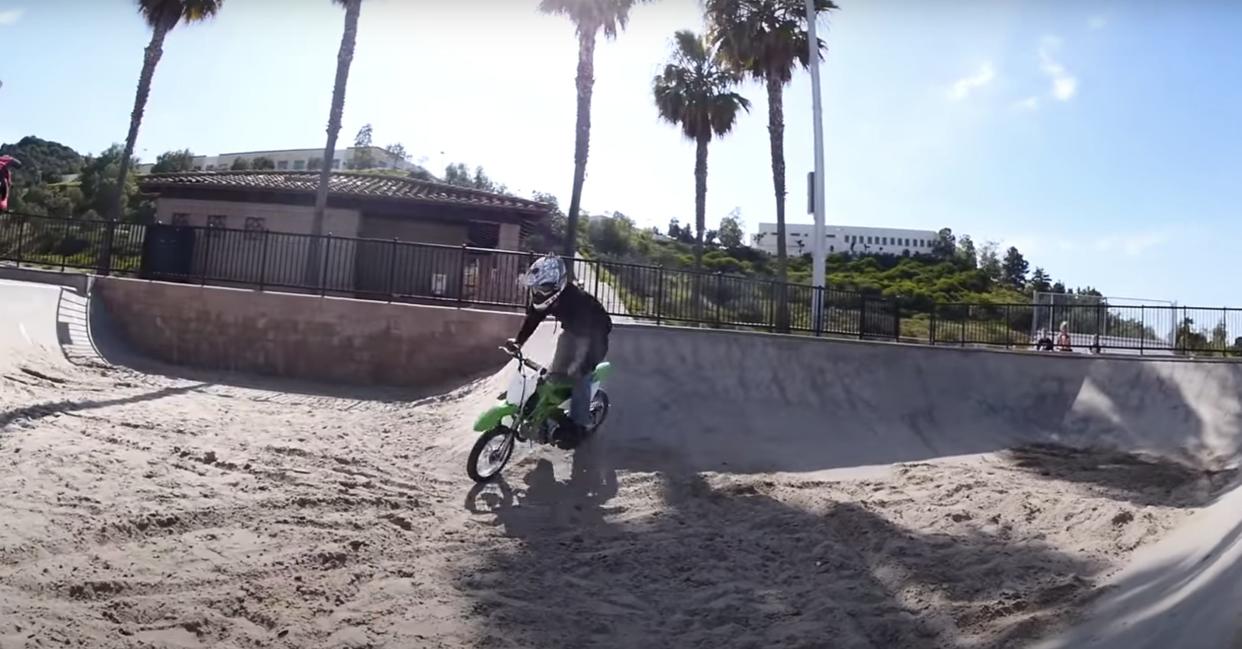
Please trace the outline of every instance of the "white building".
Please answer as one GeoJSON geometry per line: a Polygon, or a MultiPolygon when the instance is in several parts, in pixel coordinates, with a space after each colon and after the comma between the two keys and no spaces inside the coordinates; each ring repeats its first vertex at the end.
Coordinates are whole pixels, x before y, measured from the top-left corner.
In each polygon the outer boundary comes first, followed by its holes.
{"type": "MultiPolygon", "coordinates": [[[[324,148],[310,149],[276,150],[227,153],[211,156],[198,156],[194,158],[192,171],[229,171],[236,160],[243,159],[252,162],[260,158],[268,158],[274,162],[276,170],[289,170],[302,171],[315,168],[315,162],[322,160],[324,148]]],[[[395,168],[408,171],[419,170],[419,166],[408,161],[397,159],[381,147],[350,147],[337,151],[332,165],[332,169],[348,168],[349,164],[362,152],[368,150],[376,168],[395,168]]],[[[137,165],[135,172],[139,174],[149,174],[153,163],[137,165]]]]}
{"type": "MultiPolygon", "coordinates": [[[[902,255],[907,251],[911,254],[930,254],[938,236],[936,231],[871,227],[826,225],[825,251],[829,254],[844,252],[858,254],[887,254],[902,255]]],[[[813,253],[813,224],[786,223],[786,241],[787,253],[791,256],[813,253]]],[[[754,247],[773,254],[777,253],[777,223],[759,223],[757,233],[752,237],[754,247]]]]}

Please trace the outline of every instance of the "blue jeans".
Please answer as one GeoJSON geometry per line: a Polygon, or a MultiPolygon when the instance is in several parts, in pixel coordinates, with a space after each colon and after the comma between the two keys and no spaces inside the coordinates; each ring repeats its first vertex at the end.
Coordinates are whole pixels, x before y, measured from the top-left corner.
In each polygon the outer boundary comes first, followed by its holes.
{"type": "Polygon", "coordinates": [[[602,332],[586,335],[578,335],[563,331],[559,337],[555,354],[549,369],[549,381],[573,382],[569,416],[575,422],[583,426],[589,425],[590,390],[595,367],[606,357],[608,346],[608,335],[602,332]]]}

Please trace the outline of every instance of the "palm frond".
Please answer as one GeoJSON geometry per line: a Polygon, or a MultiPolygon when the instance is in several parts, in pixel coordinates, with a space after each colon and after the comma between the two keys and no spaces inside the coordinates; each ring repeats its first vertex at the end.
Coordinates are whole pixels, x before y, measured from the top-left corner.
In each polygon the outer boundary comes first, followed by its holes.
{"type": "Polygon", "coordinates": [[[576,30],[580,35],[603,31],[604,35],[613,39],[628,26],[629,14],[635,5],[650,0],[540,0],[539,11],[553,15],[564,15],[574,22],[576,30]]]}
{"type": "Polygon", "coordinates": [[[662,72],[653,79],[653,96],[660,118],[680,127],[685,138],[697,141],[728,133],[736,122],[739,110],[749,110],[749,102],[731,89],[740,80],[740,76],[722,67],[718,51],[707,38],[688,31],[679,31],[674,36],[672,53],[662,72]]]}

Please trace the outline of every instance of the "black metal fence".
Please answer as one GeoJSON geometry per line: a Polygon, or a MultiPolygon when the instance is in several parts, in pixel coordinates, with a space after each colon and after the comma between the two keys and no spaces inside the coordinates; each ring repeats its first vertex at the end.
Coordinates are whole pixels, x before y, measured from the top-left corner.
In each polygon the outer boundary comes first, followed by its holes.
{"type": "MultiPolygon", "coordinates": [[[[1069,296],[1065,304],[937,304],[929,309],[915,309],[902,299],[753,278],[599,260],[573,259],[576,279],[615,316],[649,322],[772,331],[940,345],[983,346],[1029,349],[1052,347],[1055,351],[1242,357],[1242,309],[1112,305],[1105,302],[1082,303],[1079,296],[1069,296]]],[[[531,253],[383,240],[202,227],[116,223],[96,220],[64,219],[10,213],[0,215],[0,261],[53,269],[104,272],[166,281],[246,287],[388,301],[521,308],[526,295],[517,280],[533,259],[531,253]]]]}

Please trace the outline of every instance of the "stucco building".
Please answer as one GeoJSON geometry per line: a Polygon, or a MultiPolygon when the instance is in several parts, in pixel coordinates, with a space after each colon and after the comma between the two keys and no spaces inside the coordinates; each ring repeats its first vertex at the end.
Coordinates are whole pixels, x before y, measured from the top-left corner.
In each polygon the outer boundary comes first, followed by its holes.
{"type": "Polygon", "coordinates": [[[312,235],[318,172],[231,172],[154,174],[140,178],[141,191],[157,195],[157,222],[182,229],[175,251],[164,253],[165,264],[177,262],[185,275],[217,283],[258,284],[296,288],[305,283],[307,262],[312,251],[322,256],[328,288],[340,292],[456,297],[464,290],[477,293],[513,280],[525,262],[522,256],[498,252],[519,250],[530,227],[550,214],[548,205],[520,198],[405,177],[360,173],[332,173],[322,238],[317,243],[312,235]]]}

